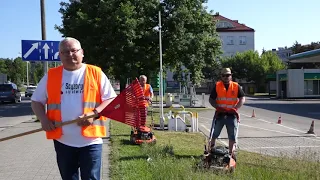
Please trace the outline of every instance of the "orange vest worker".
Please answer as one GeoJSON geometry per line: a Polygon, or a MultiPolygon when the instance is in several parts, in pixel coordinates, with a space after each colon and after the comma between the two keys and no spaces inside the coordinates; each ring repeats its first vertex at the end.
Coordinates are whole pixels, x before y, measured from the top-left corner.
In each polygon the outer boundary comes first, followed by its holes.
{"type": "MultiPolygon", "coordinates": [[[[149,97],[150,98],[151,97],[150,88],[150,84],[145,84],[144,87],[144,95],[145,97],[149,97]]],[[[148,107],[149,106],[149,102],[147,101],[145,101],[145,106],[148,107]]]]}
{"type": "Polygon", "coordinates": [[[227,91],[223,82],[222,81],[218,81],[216,84],[216,88],[217,96],[216,100],[217,104],[218,107],[225,108],[226,110],[234,108],[238,102],[238,83],[231,81],[230,82],[228,89],[228,91],[227,91]]]}
{"type": "MultiPolygon", "coordinates": [[[[101,69],[95,66],[86,64],[86,67],[84,79],[83,100],[83,113],[87,113],[91,111],[102,103],[100,91],[101,87],[101,69]]],[[[61,122],[61,90],[62,78],[63,66],[58,66],[60,67],[53,68],[48,71],[47,94],[48,94],[47,105],[47,115],[48,119],[52,121],[61,122]]],[[[86,137],[91,137],[95,138],[100,137],[106,137],[106,126],[105,128],[106,117],[101,117],[94,121],[92,125],[82,127],[82,135],[86,137]]],[[[59,139],[63,133],[61,127],[52,131],[46,132],[47,139],[59,139]]]]}

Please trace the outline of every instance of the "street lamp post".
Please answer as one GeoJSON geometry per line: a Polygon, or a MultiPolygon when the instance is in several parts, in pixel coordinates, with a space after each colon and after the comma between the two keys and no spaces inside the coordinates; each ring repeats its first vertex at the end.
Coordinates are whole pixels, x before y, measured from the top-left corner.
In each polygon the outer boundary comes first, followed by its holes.
{"type": "MultiPolygon", "coordinates": [[[[159,45],[160,63],[160,74],[159,72],[160,78],[160,85],[159,89],[160,99],[160,128],[163,129],[164,129],[164,120],[163,103],[163,75],[162,58],[162,35],[161,30],[162,32],[161,15],[161,8],[159,11],[159,45]]],[[[161,0],[159,0],[160,8],[161,6],[161,0]]]]}

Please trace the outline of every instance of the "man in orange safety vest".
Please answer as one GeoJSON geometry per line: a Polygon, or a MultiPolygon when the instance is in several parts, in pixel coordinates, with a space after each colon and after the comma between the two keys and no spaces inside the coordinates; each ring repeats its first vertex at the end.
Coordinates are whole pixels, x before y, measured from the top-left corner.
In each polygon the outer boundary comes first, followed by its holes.
{"type": "Polygon", "coordinates": [[[144,95],[146,99],[145,104],[146,107],[150,106],[149,105],[152,101],[152,99],[154,95],[152,87],[150,84],[147,84],[147,77],[144,75],[140,75],[139,79],[141,87],[143,88],[144,95]]]}
{"type": "Polygon", "coordinates": [[[211,147],[215,146],[215,141],[219,136],[224,125],[226,125],[228,135],[229,143],[229,153],[231,154],[237,139],[238,129],[239,124],[240,120],[238,112],[238,109],[244,104],[245,100],[245,95],[241,87],[236,82],[232,81],[232,74],[230,68],[224,68],[221,72],[221,80],[217,82],[211,92],[209,100],[210,104],[216,109],[216,112],[213,121],[210,134],[211,142],[211,147]]]}
{"type": "Polygon", "coordinates": [[[95,120],[91,119],[83,120],[76,124],[71,124],[61,127],[55,127],[55,124],[72,120],[81,117],[96,114],[100,112],[117,96],[108,78],[99,67],[83,63],[84,52],[79,41],[69,37],[62,40],[59,45],[59,54],[62,65],[55,68],[51,68],[40,81],[31,99],[32,101],[31,105],[34,112],[41,122],[42,128],[46,133],[47,139],[53,140],[58,168],[62,179],[67,180],[78,180],[80,173],[82,179],[100,180],[101,169],[102,147],[103,142],[102,137],[106,137],[106,117],[100,117],[95,120]],[[47,112],[45,112],[45,105],[47,105],[47,112]]]}

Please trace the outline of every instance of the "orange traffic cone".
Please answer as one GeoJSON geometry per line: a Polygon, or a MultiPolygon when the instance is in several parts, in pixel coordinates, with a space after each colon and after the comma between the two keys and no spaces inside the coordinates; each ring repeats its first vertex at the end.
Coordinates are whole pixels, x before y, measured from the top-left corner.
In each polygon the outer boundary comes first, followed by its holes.
{"type": "Polygon", "coordinates": [[[313,120],[310,127],[309,132],[308,130],[307,134],[315,134],[314,131],[314,120],[313,120]]]}
{"type": "Polygon", "coordinates": [[[282,123],[281,116],[281,114],[278,119],[278,122],[276,123],[281,124],[282,123]]]}
{"type": "Polygon", "coordinates": [[[252,117],[252,118],[256,117],[255,114],[255,110],[253,108],[252,117]]]}

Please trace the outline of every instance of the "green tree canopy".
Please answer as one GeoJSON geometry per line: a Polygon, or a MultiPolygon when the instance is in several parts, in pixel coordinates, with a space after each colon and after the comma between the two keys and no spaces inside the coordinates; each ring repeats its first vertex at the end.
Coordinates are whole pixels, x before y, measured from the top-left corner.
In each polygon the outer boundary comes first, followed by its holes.
{"type": "Polygon", "coordinates": [[[214,64],[215,57],[220,54],[220,48],[221,44],[215,29],[215,23],[212,16],[207,12],[203,5],[206,2],[202,0],[163,0],[160,6],[158,0],[110,0],[106,1],[94,0],[83,0],[80,2],[61,2],[61,7],[59,11],[62,15],[62,26],[55,26],[63,36],[74,37],[81,41],[85,54],[85,61],[99,66],[110,76],[112,74],[115,78],[120,80],[122,88],[126,78],[136,77],[140,74],[145,74],[149,76],[159,73],[159,25],[158,13],[160,9],[162,22],[161,26],[163,55],[163,67],[179,73],[182,64],[192,73],[192,77],[194,82],[200,81],[203,77],[202,68],[208,65],[214,64]]]}
{"type": "Polygon", "coordinates": [[[245,80],[249,82],[253,81],[254,82],[258,85],[263,85],[261,84],[265,83],[267,74],[277,73],[275,72],[286,68],[285,66],[279,57],[274,53],[270,52],[265,52],[260,57],[258,51],[247,51],[242,53],[237,53],[235,56],[223,59],[221,63],[223,67],[229,67],[231,68],[235,78],[245,80]]]}

